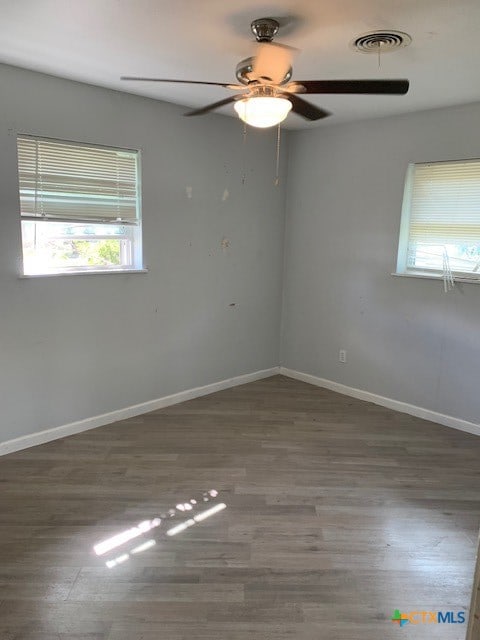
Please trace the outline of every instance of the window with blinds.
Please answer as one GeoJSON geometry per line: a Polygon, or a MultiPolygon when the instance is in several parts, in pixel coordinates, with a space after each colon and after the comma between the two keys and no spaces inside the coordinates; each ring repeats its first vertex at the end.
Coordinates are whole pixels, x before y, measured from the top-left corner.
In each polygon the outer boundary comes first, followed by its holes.
{"type": "Polygon", "coordinates": [[[19,190],[24,266],[25,274],[73,273],[88,271],[113,271],[141,268],[140,194],[139,151],[103,147],[24,135],[19,135],[17,139],[19,190]]]}
{"type": "Polygon", "coordinates": [[[480,280],[480,160],[466,160],[462,161],[411,164],[408,169],[406,178],[399,246],[397,272],[414,275],[435,275],[457,279],[480,280]]]}

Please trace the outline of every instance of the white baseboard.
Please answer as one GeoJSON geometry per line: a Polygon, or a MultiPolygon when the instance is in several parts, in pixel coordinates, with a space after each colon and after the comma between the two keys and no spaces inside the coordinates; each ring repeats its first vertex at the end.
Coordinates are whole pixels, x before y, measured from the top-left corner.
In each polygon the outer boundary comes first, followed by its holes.
{"type": "Polygon", "coordinates": [[[0,443],[0,456],[92,429],[156,410],[192,399],[275,375],[279,373],[279,366],[238,376],[203,386],[190,389],[149,401],[60,426],[44,430],[0,443]]]}
{"type": "Polygon", "coordinates": [[[384,397],[376,394],[312,375],[304,373],[284,367],[280,367],[279,374],[289,377],[320,387],[324,388],[349,396],[417,417],[449,427],[476,435],[480,437],[480,425],[468,421],[443,414],[424,408],[413,405],[390,398],[384,397]]]}
{"type": "Polygon", "coordinates": [[[0,456],[105,425],[136,416],[219,391],[280,374],[320,387],[404,413],[476,435],[480,436],[480,425],[413,405],[338,383],[333,381],[297,371],[284,367],[273,367],[263,370],[238,376],[203,386],[190,389],[149,401],[114,411],[20,437],[0,443],[0,456]]]}

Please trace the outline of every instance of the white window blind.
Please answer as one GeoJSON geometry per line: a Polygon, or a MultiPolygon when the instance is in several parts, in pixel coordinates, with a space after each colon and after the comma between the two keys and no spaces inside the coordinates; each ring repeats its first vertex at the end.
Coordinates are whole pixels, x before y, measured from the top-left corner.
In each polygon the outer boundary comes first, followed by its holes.
{"type": "Polygon", "coordinates": [[[480,238],[480,160],[458,162],[447,162],[414,165],[413,187],[410,208],[410,239],[414,242],[429,244],[441,244],[478,242],[480,238]]]}
{"type": "Polygon", "coordinates": [[[480,159],[459,161],[411,164],[407,174],[403,207],[397,272],[404,273],[435,272],[444,277],[451,274],[460,276],[465,275],[476,279],[480,277],[480,159]]]}
{"type": "Polygon", "coordinates": [[[136,224],[138,219],[138,153],[134,151],[107,148],[27,136],[17,136],[20,202],[22,219],[65,220],[70,221],[104,223],[120,222],[124,224],[136,224]]]}

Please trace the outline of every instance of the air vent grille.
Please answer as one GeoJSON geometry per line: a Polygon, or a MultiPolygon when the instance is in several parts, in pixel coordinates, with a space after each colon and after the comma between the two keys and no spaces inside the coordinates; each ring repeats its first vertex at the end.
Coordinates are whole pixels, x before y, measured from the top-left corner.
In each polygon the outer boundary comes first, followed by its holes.
{"type": "Polygon", "coordinates": [[[390,52],[409,45],[412,39],[408,34],[398,31],[374,31],[360,35],[351,42],[351,47],[357,51],[363,53],[372,53],[374,54],[390,52]]]}

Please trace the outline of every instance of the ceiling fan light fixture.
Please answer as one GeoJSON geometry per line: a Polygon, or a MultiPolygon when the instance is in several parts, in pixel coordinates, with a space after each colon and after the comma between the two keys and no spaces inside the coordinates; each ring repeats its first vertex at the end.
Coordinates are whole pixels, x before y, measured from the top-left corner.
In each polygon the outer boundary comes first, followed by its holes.
{"type": "Polygon", "coordinates": [[[270,96],[249,97],[236,101],[234,105],[235,110],[242,121],[252,126],[262,128],[266,128],[277,125],[285,119],[292,108],[291,102],[286,98],[270,96]]]}

